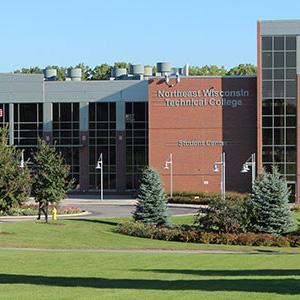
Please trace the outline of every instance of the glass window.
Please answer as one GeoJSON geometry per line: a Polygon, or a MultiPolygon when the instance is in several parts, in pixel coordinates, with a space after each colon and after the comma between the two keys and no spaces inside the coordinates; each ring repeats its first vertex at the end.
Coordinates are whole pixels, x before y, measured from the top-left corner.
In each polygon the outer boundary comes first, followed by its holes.
{"type": "Polygon", "coordinates": [[[274,117],[274,126],[277,127],[284,127],[285,125],[285,117],[283,116],[279,116],[281,117],[274,117]]]}
{"type": "Polygon", "coordinates": [[[286,119],[286,126],[289,127],[296,127],[297,125],[297,121],[296,117],[292,116],[287,116],[286,119]]]}
{"type": "Polygon", "coordinates": [[[274,147],[274,162],[284,162],[285,160],[284,151],[284,147],[274,147]]]}
{"type": "Polygon", "coordinates": [[[286,96],[289,97],[295,97],[297,93],[296,86],[296,81],[287,81],[286,84],[286,96]]]}
{"type": "Polygon", "coordinates": [[[274,67],[276,68],[280,68],[284,67],[284,52],[274,52],[274,67]]]}
{"type": "Polygon", "coordinates": [[[262,37],[262,50],[272,50],[272,37],[262,37]]]}
{"type": "Polygon", "coordinates": [[[284,79],[284,70],[283,68],[281,69],[274,69],[274,79],[284,79]]]}
{"type": "Polygon", "coordinates": [[[284,97],[284,81],[274,81],[274,97],[284,97]]]}
{"type": "Polygon", "coordinates": [[[273,162],[273,152],[272,147],[263,147],[262,150],[262,158],[263,162],[273,162]]]}
{"type": "Polygon", "coordinates": [[[273,78],[272,73],[272,69],[263,69],[262,72],[262,79],[265,80],[271,80],[273,78]]]}
{"type": "Polygon", "coordinates": [[[274,50],[284,50],[284,37],[274,37],[274,50]]]}
{"type": "Polygon", "coordinates": [[[286,102],[286,114],[289,115],[296,115],[297,111],[297,104],[295,99],[287,99],[286,102]]]}
{"type": "Polygon", "coordinates": [[[286,50],[296,50],[296,37],[286,37],[286,50]]]}
{"type": "Polygon", "coordinates": [[[273,140],[272,135],[272,129],[263,129],[265,128],[262,129],[263,133],[263,145],[272,145],[273,140]]]}
{"type": "Polygon", "coordinates": [[[296,147],[286,147],[286,161],[289,162],[296,162],[297,160],[297,151],[296,147]]]}
{"type": "Polygon", "coordinates": [[[272,107],[273,107],[273,103],[272,99],[263,99],[262,102],[262,114],[265,115],[271,115],[273,114],[273,110],[272,107]]]}
{"type": "Polygon", "coordinates": [[[275,128],[274,131],[274,145],[284,145],[285,143],[285,129],[283,128],[275,128]]]}
{"type": "Polygon", "coordinates": [[[271,116],[269,117],[263,117],[262,120],[262,126],[265,127],[270,127],[274,126],[272,124],[272,118],[271,116]]]}
{"type": "Polygon", "coordinates": [[[287,128],[286,131],[286,145],[296,145],[297,138],[296,137],[296,128],[287,128]]]}
{"type": "Polygon", "coordinates": [[[284,99],[274,99],[274,115],[284,115],[284,99]]]}
{"type": "Polygon", "coordinates": [[[286,79],[292,79],[296,80],[296,69],[286,69],[286,79]]]}
{"type": "Polygon", "coordinates": [[[262,55],[262,68],[272,68],[272,52],[263,52],[262,55]]]}
{"type": "Polygon", "coordinates": [[[270,97],[274,96],[272,94],[272,82],[270,81],[263,81],[262,84],[262,96],[265,97],[270,97]]]}
{"type": "Polygon", "coordinates": [[[286,52],[286,67],[296,67],[296,52],[286,52]]]}

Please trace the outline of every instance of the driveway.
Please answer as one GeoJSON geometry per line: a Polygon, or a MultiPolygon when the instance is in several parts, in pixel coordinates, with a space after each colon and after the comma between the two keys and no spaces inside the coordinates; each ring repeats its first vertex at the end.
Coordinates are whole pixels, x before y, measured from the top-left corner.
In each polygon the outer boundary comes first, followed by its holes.
{"type": "MultiPolygon", "coordinates": [[[[72,216],[72,218],[99,218],[122,217],[126,217],[131,216],[135,208],[136,200],[131,198],[121,197],[106,197],[102,202],[97,195],[85,195],[83,196],[70,196],[61,201],[61,206],[74,206],[79,207],[83,210],[91,213],[89,215],[77,216],[72,216]]],[[[199,206],[187,205],[169,204],[168,207],[171,215],[185,215],[196,214],[199,206]]],[[[34,220],[36,217],[28,217],[24,218],[20,217],[16,217],[12,218],[1,217],[0,222],[9,222],[34,220]]],[[[70,216],[60,217],[57,218],[70,218],[70,216]]]]}

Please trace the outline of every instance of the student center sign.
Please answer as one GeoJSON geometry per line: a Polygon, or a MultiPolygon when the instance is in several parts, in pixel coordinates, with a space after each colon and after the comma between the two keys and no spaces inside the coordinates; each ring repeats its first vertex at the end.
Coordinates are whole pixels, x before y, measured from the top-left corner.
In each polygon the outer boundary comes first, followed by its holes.
{"type": "Polygon", "coordinates": [[[300,21],[258,21],[257,29],[258,69],[257,76],[189,76],[187,68],[172,70],[169,63],[158,63],[156,75],[149,67],[133,64],[130,70],[114,68],[112,75],[114,80],[94,81],[81,81],[80,69],[70,69],[64,82],[56,82],[56,70],[45,70],[45,74],[0,74],[0,126],[9,126],[9,143],[23,150],[27,159],[36,149],[38,137],[42,137],[61,152],[71,167],[72,176],[76,178],[76,190],[84,192],[100,190],[100,173],[96,170],[97,160],[102,152],[104,169],[103,182],[105,190],[114,193],[129,193],[136,189],[143,168],[148,165],[159,172],[166,190],[170,189],[170,171],[164,169],[165,161],[173,154],[173,189],[179,191],[220,192],[220,173],[213,172],[214,162],[219,161],[221,153],[226,152],[226,191],[249,191],[251,184],[251,174],[240,174],[242,165],[252,153],[256,153],[258,174],[264,168],[269,172],[274,164],[286,179],[293,193],[293,200],[299,202],[300,165],[297,153],[300,148],[299,114],[300,34],[300,21]]]}

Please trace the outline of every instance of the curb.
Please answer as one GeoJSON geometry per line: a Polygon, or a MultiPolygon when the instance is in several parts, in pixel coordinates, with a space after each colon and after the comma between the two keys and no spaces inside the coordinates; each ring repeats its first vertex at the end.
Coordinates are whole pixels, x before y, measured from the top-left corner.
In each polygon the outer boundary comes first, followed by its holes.
{"type": "MultiPolygon", "coordinates": [[[[31,219],[37,218],[37,215],[32,215],[28,216],[1,216],[0,219],[31,219]]],[[[70,217],[83,216],[92,214],[91,212],[85,211],[77,214],[65,214],[57,215],[57,217],[70,217]]],[[[50,213],[48,216],[49,219],[52,219],[52,215],[50,213]]]]}

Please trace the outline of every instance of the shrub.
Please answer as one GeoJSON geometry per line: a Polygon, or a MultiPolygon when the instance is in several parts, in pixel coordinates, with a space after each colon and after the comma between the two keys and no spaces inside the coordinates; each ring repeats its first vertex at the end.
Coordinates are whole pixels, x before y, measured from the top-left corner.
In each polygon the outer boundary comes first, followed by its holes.
{"type": "Polygon", "coordinates": [[[293,222],[291,210],[289,206],[289,196],[290,192],[286,182],[281,176],[276,168],[273,168],[273,174],[263,171],[262,173],[255,181],[251,195],[251,201],[252,213],[251,217],[248,217],[251,222],[251,231],[264,233],[277,234],[282,234],[290,231],[293,225],[293,222]]]}
{"type": "Polygon", "coordinates": [[[133,217],[135,221],[139,221],[147,224],[151,224],[161,226],[169,224],[169,219],[167,209],[167,203],[164,194],[159,175],[156,171],[146,168],[143,173],[141,179],[137,197],[138,201],[134,212],[133,217]]]}
{"type": "Polygon", "coordinates": [[[117,232],[132,236],[155,239],[169,241],[190,242],[194,243],[213,244],[239,245],[252,246],[285,247],[300,247],[300,239],[299,235],[280,236],[264,233],[227,233],[205,232],[190,228],[186,229],[179,227],[170,228],[168,227],[158,227],[151,225],[138,222],[126,222],[118,225],[117,232]]]}
{"type": "Polygon", "coordinates": [[[248,212],[248,204],[249,200],[248,198],[244,198],[226,197],[225,200],[220,197],[213,199],[209,202],[207,207],[200,207],[196,222],[201,230],[209,232],[226,233],[235,233],[244,232],[247,230],[248,212]]]}
{"type": "MultiPolygon", "coordinates": [[[[178,192],[173,192],[173,195],[171,199],[166,193],[166,197],[168,197],[168,202],[171,203],[191,204],[208,205],[211,200],[219,198],[219,193],[197,192],[182,191],[180,192],[176,191],[178,192]]],[[[226,195],[227,198],[238,199],[236,200],[248,198],[248,196],[249,195],[240,193],[234,192],[227,192],[226,195]]]]}

